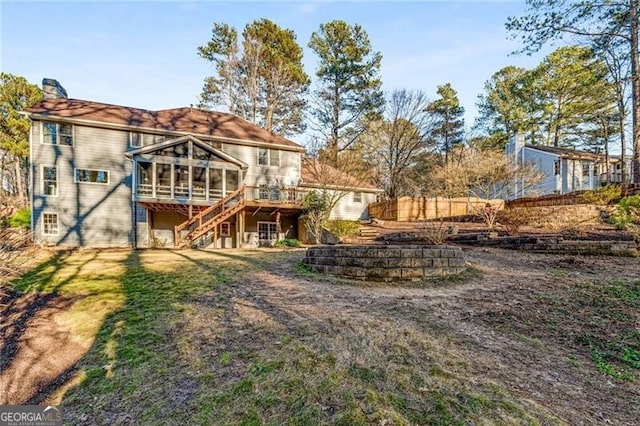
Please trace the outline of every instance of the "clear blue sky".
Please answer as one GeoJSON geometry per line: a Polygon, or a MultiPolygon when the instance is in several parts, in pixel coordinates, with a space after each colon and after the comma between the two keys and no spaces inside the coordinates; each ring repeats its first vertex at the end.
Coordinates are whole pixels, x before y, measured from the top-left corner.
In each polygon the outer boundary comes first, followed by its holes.
{"type": "Polygon", "coordinates": [[[1,26],[0,67],[2,71],[24,76],[31,82],[40,84],[43,77],[58,79],[71,97],[150,109],[162,109],[196,104],[204,77],[211,74],[211,65],[197,56],[196,48],[210,40],[212,22],[225,22],[241,30],[246,24],[260,18],[267,18],[297,33],[298,42],[305,48],[304,64],[308,73],[313,76],[317,60],[306,46],[311,35],[321,23],[336,19],[361,24],[368,33],[374,49],[383,52],[382,77],[385,91],[397,88],[420,89],[435,99],[436,86],[448,82],[455,88],[465,109],[467,126],[471,126],[476,113],[475,103],[485,81],[496,71],[509,64],[531,68],[544,56],[508,56],[520,46],[508,39],[504,24],[508,16],[524,14],[524,3],[517,1],[407,1],[403,2],[385,1],[297,1],[233,2],[211,1],[179,2],[158,1],[100,2],[4,2],[0,0],[1,26]]]}

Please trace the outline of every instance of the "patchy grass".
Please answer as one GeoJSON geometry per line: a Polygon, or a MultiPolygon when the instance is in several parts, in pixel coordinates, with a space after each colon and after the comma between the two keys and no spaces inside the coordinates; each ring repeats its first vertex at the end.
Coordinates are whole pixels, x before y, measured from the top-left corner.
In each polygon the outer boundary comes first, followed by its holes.
{"type": "Polygon", "coordinates": [[[549,286],[533,288],[530,294],[534,298],[528,301],[528,306],[517,305],[515,309],[501,310],[497,316],[495,311],[486,312],[482,318],[503,330],[511,330],[528,339],[534,338],[553,341],[566,347],[568,351],[590,355],[596,369],[600,372],[619,380],[635,380],[640,370],[640,331],[638,327],[640,308],[640,280],[613,278],[605,281],[581,278],[573,280],[568,280],[570,272],[564,269],[549,269],[549,274],[559,280],[549,286]]]}
{"type": "MultiPolygon", "coordinates": [[[[453,328],[463,321],[442,319],[452,311],[443,306],[447,300],[461,300],[461,294],[478,294],[477,285],[485,279],[488,270],[474,266],[463,276],[404,289],[388,285],[365,286],[312,274],[300,261],[304,252],[287,250],[225,251],[147,251],[81,252],[53,257],[13,284],[21,292],[62,293],[74,303],[54,320],[87,348],[73,371],[73,380],[49,391],[48,403],[61,402],[70,423],[139,424],[286,424],[387,425],[422,424],[445,425],[486,424],[563,424],[575,417],[557,414],[556,400],[541,398],[495,375],[481,373],[478,369],[482,341],[453,328]]],[[[533,305],[520,304],[517,309],[500,311],[500,322],[493,306],[477,318],[491,326],[491,333],[525,339],[535,350],[546,351],[553,332],[568,349],[567,360],[577,369],[584,368],[572,350],[582,350],[593,355],[594,364],[584,374],[599,370],[619,379],[635,380],[625,375],[638,369],[638,335],[633,335],[631,325],[637,318],[640,282],[614,278],[605,285],[585,281],[576,287],[567,283],[556,287],[556,292],[537,286],[533,305]],[[542,309],[542,324],[527,316],[542,309]],[[609,336],[615,326],[618,334],[609,336]]],[[[512,368],[496,361],[491,368],[501,372],[512,368]]],[[[576,274],[568,272],[552,277],[568,280],[576,274]]]]}

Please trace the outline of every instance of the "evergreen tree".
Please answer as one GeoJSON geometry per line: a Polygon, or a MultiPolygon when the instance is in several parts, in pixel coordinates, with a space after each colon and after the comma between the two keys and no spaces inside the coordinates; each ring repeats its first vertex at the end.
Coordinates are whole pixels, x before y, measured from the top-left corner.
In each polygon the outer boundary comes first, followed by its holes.
{"type": "Polygon", "coordinates": [[[440,97],[427,106],[427,111],[434,117],[435,123],[434,128],[431,133],[431,137],[435,143],[444,154],[445,161],[444,162],[445,166],[449,164],[451,150],[454,146],[463,142],[464,132],[464,108],[460,105],[457,93],[452,87],[450,82],[437,87],[437,93],[440,97]]]}
{"type": "Polygon", "coordinates": [[[615,39],[627,53],[626,57],[630,58],[632,110],[633,160],[634,182],[640,182],[640,42],[639,35],[640,25],[639,0],[610,1],[594,0],[567,1],[563,0],[527,0],[528,9],[527,14],[521,17],[510,17],[506,24],[507,29],[524,44],[524,52],[535,52],[547,43],[568,36],[576,40],[581,40],[588,44],[598,43],[603,38],[615,39]]]}
{"type": "Polygon", "coordinates": [[[312,113],[316,121],[315,130],[321,133],[326,142],[325,159],[329,164],[336,165],[339,152],[353,147],[359,137],[366,128],[368,120],[379,116],[384,101],[379,74],[382,56],[379,52],[373,52],[367,33],[359,24],[351,26],[343,21],[336,20],[321,25],[318,31],[312,34],[309,45],[319,59],[316,75],[318,79],[312,113]]]}
{"type": "Polygon", "coordinates": [[[30,121],[19,113],[42,99],[42,91],[38,86],[31,84],[23,77],[7,73],[0,73],[0,192],[4,192],[7,187],[26,203],[28,196],[28,170],[29,148],[29,137],[30,121]]]}
{"type": "Polygon", "coordinates": [[[293,31],[285,29],[266,19],[261,19],[246,26],[242,34],[242,45],[238,45],[238,31],[225,23],[214,23],[212,38],[207,44],[198,48],[199,55],[215,65],[216,74],[205,79],[200,106],[204,107],[225,104],[229,111],[268,130],[281,135],[292,135],[304,131],[304,110],[306,106],[305,96],[308,90],[310,79],[304,71],[302,63],[303,52],[293,31]]]}

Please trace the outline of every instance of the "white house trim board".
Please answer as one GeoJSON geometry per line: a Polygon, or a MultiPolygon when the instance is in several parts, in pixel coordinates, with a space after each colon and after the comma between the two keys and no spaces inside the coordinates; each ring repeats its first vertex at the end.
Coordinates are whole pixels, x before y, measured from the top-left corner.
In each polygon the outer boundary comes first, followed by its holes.
{"type": "Polygon", "coordinates": [[[200,148],[213,154],[228,162],[229,162],[237,166],[241,169],[247,169],[249,166],[242,161],[204,142],[191,135],[187,135],[178,138],[172,139],[156,144],[146,146],[126,152],[125,155],[129,157],[139,156],[150,153],[186,142],[191,142],[200,148]]]}

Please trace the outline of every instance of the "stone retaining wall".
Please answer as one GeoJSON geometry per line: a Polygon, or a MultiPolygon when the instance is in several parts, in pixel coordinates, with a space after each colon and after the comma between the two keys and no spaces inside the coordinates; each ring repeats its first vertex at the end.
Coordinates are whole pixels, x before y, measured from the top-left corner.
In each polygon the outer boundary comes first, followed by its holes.
{"type": "Polygon", "coordinates": [[[463,253],[460,247],[452,246],[387,245],[371,245],[367,246],[323,246],[308,248],[304,261],[313,271],[323,273],[365,280],[381,280],[385,281],[400,280],[419,280],[427,278],[442,277],[459,274],[466,269],[463,253]]]}
{"type": "Polygon", "coordinates": [[[640,253],[636,244],[633,240],[600,241],[582,240],[566,240],[562,237],[541,237],[528,236],[524,237],[515,237],[477,238],[473,239],[460,237],[456,238],[459,243],[476,245],[489,246],[508,249],[525,250],[536,252],[547,253],[588,255],[607,255],[639,257],[640,253]]]}
{"type": "Polygon", "coordinates": [[[528,226],[550,229],[561,229],[569,225],[575,226],[580,225],[591,225],[601,223],[601,218],[603,207],[584,204],[586,205],[543,206],[545,207],[513,207],[508,209],[516,215],[520,210],[520,214],[530,218],[528,226]]]}

